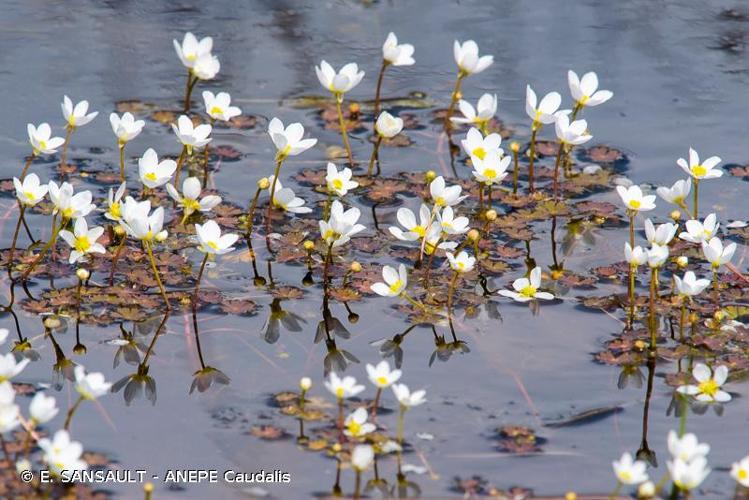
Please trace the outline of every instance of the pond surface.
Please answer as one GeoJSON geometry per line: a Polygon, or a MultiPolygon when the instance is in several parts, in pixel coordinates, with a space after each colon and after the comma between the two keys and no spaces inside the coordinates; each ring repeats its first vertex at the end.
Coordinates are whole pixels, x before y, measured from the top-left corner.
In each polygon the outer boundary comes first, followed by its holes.
{"type": "MultiPolygon", "coordinates": [[[[355,60],[368,74],[347,99],[366,101],[372,98],[384,40],[389,30],[416,47],[416,66],[388,70],[383,88],[384,97],[421,96],[396,102],[395,112],[411,115],[418,126],[405,132],[413,144],[406,148],[384,147],[380,153],[383,177],[428,170],[453,178],[448,144],[433,111],[447,106],[455,75],[451,41],[472,38],[496,60],[488,70],[464,81],[463,92],[472,103],[484,92],[499,93],[499,117],[521,143],[528,142],[529,128],[523,109],[526,82],[542,93],[559,90],[568,104],[566,70],[593,71],[616,96],[607,104],[585,111],[596,143],[611,145],[627,155],[619,170],[637,183],[671,184],[683,175],[674,162],[692,146],[706,156],[721,155],[725,164],[746,162],[749,66],[744,44],[749,24],[744,17],[720,14],[739,2],[627,1],[520,2],[344,1],[94,2],[74,0],[60,4],[6,1],[0,28],[4,114],[0,118],[1,178],[16,176],[28,151],[25,123],[62,123],[59,107],[63,94],[90,101],[102,115],[74,135],[68,158],[91,176],[69,175],[77,189],[91,188],[99,205],[114,182],[98,182],[95,172],[115,172],[118,163],[116,145],[106,117],[120,101],[135,100],[154,105],[139,114],[146,119],[154,109],[179,110],[185,75],[170,42],[187,31],[214,37],[214,51],[222,61],[220,77],[197,88],[228,91],[245,113],[258,119],[254,128],[217,128],[214,141],[226,154],[213,160],[211,186],[233,205],[246,208],[259,178],[272,174],[274,149],[265,129],[271,117],[300,122],[319,145],[284,164],[281,179],[318,210],[305,218],[318,219],[324,195],[294,181],[298,172],[324,169],[327,147],[341,145],[336,126],[326,127],[317,107],[304,107],[298,97],[322,94],[313,68],[323,57],[335,66],[355,60]]],[[[405,462],[427,467],[428,473],[409,475],[425,496],[457,495],[454,478],[480,477],[496,488],[527,487],[539,495],[608,493],[614,484],[610,461],[641,446],[645,386],[617,389],[620,367],[595,363],[594,354],[623,329],[622,316],[580,308],[578,296],[626,292],[622,284],[598,279],[594,288],[574,288],[537,312],[495,296],[466,317],[465,303],[457,305],[455,329],[471,350],[429,363],[436,341],[428,325],[417,326],[404,341],[403,380],[412,388],[426,387],[429,403],[407,413],[406,438],[417,452],[405,455],[405,462]],[[498,450],[496,428],[511,425],[531,427],[543,442],[538,452],[517,455],[498,450]],[[594,409],[606,409],[601,416],[554,428],[546,424],[594,409]]],[[[298,423],[267,404],[273,393],[295,389],[301,376],[313,377],[312,395],[332,400],[323,388],[324,343],[313,343],[324,296],[318,273],[313,286],[303,286],[304,262],[271,262],[273,290],[268,272],[271,256],[261,235],[254,240],[258,271],[267,284],[257,287],[245,244],[207,270],[201,287],[256,304],[250,314],[227,314],[212,306],[197,311],[203,358],[231,378],[231,384],[189,394],[193,373],[200,368],[190,308],[172,311],[154,347],[149,373],[156,382],[158,397],[154,405],[140,397],[127,406],[120,391],[81,408],[71,429],[88,450],[104,453],[120,467],[162,474],[166,469],[195,468],[247,471],[280,469],[291,473],[291,485],[261,485],[279,498],[300,498],[332,490],[337,464],[322,454],[298,449],[294,439],[264,440],[250,434],[251,427],[273,423],[294,436],[298,423]],[[284,287],[299,289],[280,305],[305,320],[301,332],[282,331],[272,344],[263,337],[273,298],[284,287]]],[[[689,415],[687,428],[712,446],[710,461],[714,471],[701,488],[706,497],[723,498],[734,489],[726,468],[749,451],[742,440],[749,422],[748,385],[737,381],[728,388],[735,397],[722,414],[689,415]]],[[[338,344],[361,360],[346,372],[366,381],[364,365],[381,359],[374,342],[404,332],[411,323],[395,301],[369,295],[348,304],[360,319],[350,325],[344,304],[332,300],[331,309],[352,334],[338,344]]],[[[117,382],[136,368],[123,362],[112,368],[116,347],[105,342],[120,335],[118,322],[105,326],[81,325],[80,337],[89,350],[84,356],[73,355],[74,328],[56,338],[68,358],[117,382]]],[[[627,233],[622,224],[597,227],[595,238],[578,239],[563,265],[577,275],[592,276],[591,269],[620,261],[627,233]]],[[[675,363],[658,360],[649,411],[648,443],[659,456],[655,479],[666,473],[666,433],[679,422],[666,414],[673,390],[663,379],[679,370],[675,363]]],[[[22,334],[30,338],[42,357],[23,372],[22,382],[50,384],[56,355],[38,316],[23,306],[25,295],[17,286],[16,312],[22,334]]],[[[749,185],[729,175],[701,186],[702,212],[716,211],[721,221],[745,218],[749,185]]],[[[177,156],[179,147],[170,128],[150,118],[142,135],[127,146],[129,179],[137,184],[137,158],[150,146],[161,155],[177,156]]],[[[157,484],[155,498],[247,497],[251,485],[157,484]]],[[[404,260],[390,245],[374,245],[374,252],[351,249],[343,258],[364,262],[370,269],[404,260]]],[[[394,224],[397,207],[418,208],[416,193],[403,192],[375,208],[380,228],[394,224]]],[[[502,244],[519,250],[506,273],[490,277],[490,288],[504,288],[524,270],[525,244],[502,236],[502,244]]],[[[545,271],[552,263],[549,221],[534,224],[533,257],[545,271]]],[[[362,208],[363,238],[386,241],[391,235],[375,232],[371,200],[355,195],[347,200],[362,208]]],[[[9,247],[16,219],[15,201],[7,190],[0,202],[3,247],[9,247]]],[[[369,118],[350,135],[356,159],[366,161],[371,152],[369,118]]],[[[35,278],[29,288],[33,295],[74,285],[69,270],[60,279],[35,278]]],[[[36,238],[49,238],[49,216],[37,211],[26,218],[36,238]]],[[[32,168],[43,180],[59,177],[57,157],[36,161],[32,168]]],[[[126,499],[141,496],[137,485],[106,485],[126,499]]],[[[56,395],[63,409],[76,398],[70,383],[56,395]]],[[[172,250],[198,267],[200,254],[188,248],[172,250]]],[[[460,178],[469,179],[471,170],[460,155],[454,166],[460,178]]],[[[606,190],[589,198],[619,204],[615,191],[606,190]]],[[[745,271],[746,246],[740,245],[733,264],[745,271]]],[[[660,199],[656,217],[666,219],[669,209],[660,199]]],[[[343,476],[344,492],[354,487],[350,473],[343,476]]],[[[2,326],[15,330],[11,315],[5,314],[2,326]]],[[[438,335],[451,336],[446,324],[436,325],[438,335]]],[[[384,426],[395,427],[394,416],[381,416],[384,426]]],[[[105,283],[107,272],[93,275],[93,282],[105,283]]],[[[384,463],[383,474],[393,476],[392,462],[384,463]]],[[[560,217],[557,238],[568,232],[560,217]]],[[[315,239],[314,225],[299,225],[315,239]]],[[[384,406],[396,407],[389,391],[384,406]]]]}

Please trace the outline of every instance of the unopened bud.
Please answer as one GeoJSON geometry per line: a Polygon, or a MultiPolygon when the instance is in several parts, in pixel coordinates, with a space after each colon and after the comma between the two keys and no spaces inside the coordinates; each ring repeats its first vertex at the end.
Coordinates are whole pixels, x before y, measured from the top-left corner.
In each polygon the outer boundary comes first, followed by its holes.
{"type": "Polygon", "coordinates": [[[84,281],[90,278],[90,273],[87,269],[83,268],[79,268],[78,270],[77,268],[76,274],[79,280],[84,281]]]}
{"type": "Polygon", "coordinates": [[[678,210],[673,210],[670,214],[670,218],[674,220],[675,221],[679,221],[681,217],[681,212],[678,210]]]}
{"type": "Polygon", "coordinates": [[[434,170],[430,170],[425,173],[425,179],[426,183],[431,183],[437,176],[436,172],[432,171],[434,170]]]}
{"type": "Polygon", "coordinates": [[[520,151],[520,147],[521,147],[520,143],[516,141],[512,141],[510,145],[510,149],[513,153],[517,153],[520,151]]]}
{"type": "Polygon", "coordinates": [[[125,230],[120,226],[118,225],[114,227],[114,233],[119,237],[125,235],[125,230]]]}
{"type": "Polygon", "coordinates": [[[305,240],[303,244],[304,249],[308,252],[311,252],[314,248],[315,245],[313,241],[309,240],[305,240]]]}
{"type": "Polygon", "coordinates": [[[683,268],[687,267],[689,261],[688,257],[684,256],[680,256],[676,258],[676,263],[678,267],[683,268]]]}
{"type": "Polygon", "coordinates": [[[56,317],[51,316],[46,318],[45,319],[43,323],[44,323],[45,328],[52,330],[53,329],[59,328],[61,325],[61,321],[56,317]]]}
{"type": "Polygon", "coordinates": [[[486,212],[485,215],[486,220],[491,221],[493,221],[497,219],[498,215],[496,211],[497,210],[491,209],[486,212]]]}
{"type": "Polygon", "coordinates": [[[577,494],[574,492],[570,491],[565,494],[565,500],[577,500],[578,498],[577,494]]]}
{"type": "Polygon", "coordinates": [[[268,189],[270,187],[270,183],[269,178],[265,177],[258,180],[257,183],[258,188],[262,190],[268,189]]]}
{"type": "Polygon", "coordinates": [[[637,493],[638,499],[649,499],[655,497],[656,493],[656,488],[655,484],[651,481],[647,481],[639,485],[637,493]]]}
{"type": "Polygon", "coordinates": [[[303,377],[300,379],[299,386],[303,392],[304,391],[309,391],[312,385],[312,380],[308,377],[303,377]]]}
{"type": "Polygon", "coordinates": [[[360,107],[359,103],[353,102],[349,105],[349,112],[352,114],[358,114],[360,111],[360,107]]]}
{"type": "Polygon", "coordinates": [[[473,241],[477,241],[480,237],[480,233],[477,229],[472,229],[468,231],[467,236],[469,240],[473,241]]]}
{"type": "Polygon", "coordinates": [[[351,271],[354,273],[356,273],[361,272],[362,268],[361,264],[357,261],[353,261],[350,266],[351,271]]]}
{"type": "Polygon", "coordinates": [[[168,235],[167,231],[161,231],[155,235],[154,240],[159,243],[164,241],[167,239],[168,235]]]}

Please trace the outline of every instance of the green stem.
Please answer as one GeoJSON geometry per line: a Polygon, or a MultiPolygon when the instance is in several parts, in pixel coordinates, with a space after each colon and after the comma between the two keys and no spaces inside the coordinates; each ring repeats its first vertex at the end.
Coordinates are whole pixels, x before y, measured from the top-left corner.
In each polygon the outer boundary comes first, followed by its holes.
{"type": "Polygon", "coordinates": [[[518,187],[519,169],[519,156],[518,152],[513,150],[512,152],[514,165],[513,174],[513,195],[517,194],[518,187]]]}
{"type": "Polygon", "coordinates": [[[534,180],[534,173],[535,151],[535,147],[537,132],[540,127],[535,121],[532,125],[532,130],[530,143],[529,150],[529,173],[528,171],[529,189],[530,193],[535,193],[534,180]]]}
{"type": "Polygon", "coordinates": [[[373,421],[376,419],[377,411],[379,405],[380,397],[381,399],[382,388],[378,387],[376,391],[375,397],[373,403],[371,413],[371,418],[373,421]]]}
{"type": "Polygon", "coordinates": [[[183,147],[177,161],[177,165],[175,177],[175,186],[180,189],[179,183],[181,172],[182,166],[185,161],[187,153],[187,146],[183,146],[183,147]]]}
{"type": "Polygon", "coordinates": [[[360,499],[361,479],[361,471],[357,469],[356,471],[355,482],[355,488],[354,492],[353,497],[356,500],[360,499]]]}
{"type": "Polygon", "coordinates": [[[341,133],[343,142],[348,158],[349,166],[354,167],[354,162],[352,152],[348,137],[346,125],[344,121],[344,118],[342,109],[342,105],[344,97],[343,93],[339,93],[335,93],[336,106],[341,133]]]}
{"type": "Polygon", "coordinates": [[[379,114],[380,108],[380,99],[381,87],[385,71],[389,64],[388,61],[383,59],[378,78],[376,88],[375,100],[374,105],[374,121],[376,122],[379,114]]]}
{"type": "Polygon", "coordinates": [[[114,277],[116,270],[116,266],[127,238],[127,234],[123,234],[115,252],[112,258],[112,268],[110,272],[110,285],[114,285],[114,277]]]}
{"type": "Polygon", "coordinates": [[[36,155],[36,152],[32,152],[32,154],[27,158],[23,168],[22,167],[22,172],[20,176],[20,181],[23,182],[31,165],[32,162],[36,155]]]}
{"type": "Polygon", "coordinates": [[[19,201],[19,215],[17,223],[15,227],[14,233],[8,259],[8,270],[11,274],[12,269],[15,251],[17,243],[17,239],[19,234],[21,225],[23,220],[26,208],[26,205],[25,205],[19,201]]]}
{"type": "Polygon", "coordinates": [[[78,408],[85,398],[81,394],[78,398],[72,407],[68,410],[64,424],[64,430],[68,431],[74,414],[78,408]]]}
{"type": "Polygon", "coordinates": [[[403,291],[400,295],[412,304],[420,308],[425,311],[427,310],[426,306],[422,303],[412,298],[404,292],[403,291]]]}
{"type": "Polygon", "coordinates": [[[452,315],[452,308],[453,296],[455,291],[456,285],[459,275],[459,271],[454,271],[454,273],[449,286],[448,297],[447,307],[448,311],[448,316],[451,317],[452,315]]]}
{"type": "Polygon", "coordinates": [[[630,264],[629,269],[628,298],[629,306],[629,311],[628,318],[627,322],[628,328],[631,328],[634,320],[635,310],[635,284],[636,266],[630,264]]]}
{"type": "MultiPolygon", "coordinates": [[[[206,188],[208,180],[209,174],[209,155],[210,143],[207,143],[204,148],[204,171],[203,188],[206,188]]],[[[215,124],[215,119],[211,117],[210,122],[211,127],[213,128],[215,124]]]]}
{"type": "Polygon", "coordinates": [[[254,225],[254,216],[256,209],[259,196],[263,189],[258,188],[254,196],[248,209],[247,222],[246,220],[247,226],[247,235],[250,236],[254,225]]]}
{"type": "Polygon", "coordinates": [[[36,266],[55,243],[59,234],[60,230],[64,227],[67,222],[66,218],[62,218],[60,225],[55,228],[49,240],[45,245],[37,256],[26,271],[22,274],[22,281],[26,281],[28,277],[33,270],[36,266]]]}
{"type": "Polygon", "coordinates": [[[191,95],[194,87],[199,79],[196,77],[193,78],[192,71],[188,70],[186,85],[186,90],[183,109],[184,114],[190,112],[191,102],[191,95]]]}
{"type": "Polygon", "coordinates": [[[693,217],[695,220],[698,219],[698,201],[699,195],[698,197],[699,185],[699,179],[695,178],[693,183],[694,187],[693,194],[693,217]]]}
{"type": "Polygon", "coordinates": [[[151,243],[147,241],[143,241],[143,245],[146,250],[148,255],[151,268],[158,285],[167,310],[172,310],[168,300],[165,289],[162,283],[156,264],[151,247],[151,243]]]}
{"type": "Polygon", "coordinates": [[[209,253],[206,253],[202,261],[197,279],[195,288],[192,299],[193,307],[197,305],[198,294],[201,280],[204,272],[205,267],[209,257],[209,253]]]}
{"type": "Polygon", "coordinates": [[[564,151],[565,143],[560,142],[555,162],[553,184],[553,188],[554,198],[558,198],[559,186],[559,181],[558,181],[560,161],[564,151]]]}
{"type": "Polygon", "coordinates": [[[451,97],[451,101],[447,109],[445,116],[445,129],[450,132],[452,125],[450,119],[454,111],[455,106],[458,100],[458,96],[460,92],[462,81],[467,75],[464,71],[460,70],[458,73],[451,97]]]}
{"type": "Polygon", "coordinates": [[[622,485],[623,484],[619,481],[618,480],[615,488],[611,493],[609,496],[609,499],[612,500],[616,498],[621,490],[622,485]]]}
{"type": "Polygon", "coordinates": [[[119,156],[120,182],[125,182],[125,158],[124,154],[125,142],[118,141],[119,156]]]}
{"type": "Polygon", "coordinates": [[[267,210],[266,219],[266,239],[270,233],[271,225],[271,215],[274,204],[275,188],[276,188],[277,180],[280,174],[281,166],[286,156],[279,154],[276,158],[276,164],[274,172],[273,182],[271,183],[270,192],[269,202],[267,210]]]}
{"type": "Polygon", "coordinates": [[[649,310],[649,321],[650,333],[651,349],[656,349],[657,335],[656,320],[655,301],[656,295],[658,292],[658,268],[652,268],[650,285],[649,310]]]}
{"type": "Polygon", "coordinates": [[[72,132],[73,132],[75,127],[67,126],[66,129],[66,134],[61,155],[60,168],[61,170],[65,165],[66,159],[68,146],[72,132]]]}
{"type": "Polygon", "coordinates": [[[383,138],[382,136],[378,134],[369,162],[368,171],[366,175],[371,176],[373,172],[373,168],[376,160],[378,161],[378,151],[383,138]]]}
{"type": "Polygon", "coordinates": [[[401,404],[399,407],[399,413],[397,423],[397,442],[402,448],[404,436],[405,414],[407,407],[401,404]]]}

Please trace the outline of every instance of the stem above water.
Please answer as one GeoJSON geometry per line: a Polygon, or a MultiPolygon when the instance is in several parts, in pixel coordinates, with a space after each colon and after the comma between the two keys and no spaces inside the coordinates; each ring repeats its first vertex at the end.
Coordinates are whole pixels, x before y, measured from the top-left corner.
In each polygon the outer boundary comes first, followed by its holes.
{"type": "Polygon", "coordinates": [[[347,130],[343,115],[342,106],[344,95],[343,93],[338,93],[338,91],[335,95],[336,106],[341,133],[344,146],[347,154],[349,164],[350,168],[354,166],[354,162],[352,153],[348,137],[347,130]]]}
{"type": "Polygon", "coordinates": [[[380,99],[381,87],[385,71],[389,64],[388,61],[383,59],[378,78],[376,88],[375,100],[374,105],[374,119],[376,123],[378,117],[380,108],[380,99]]]}

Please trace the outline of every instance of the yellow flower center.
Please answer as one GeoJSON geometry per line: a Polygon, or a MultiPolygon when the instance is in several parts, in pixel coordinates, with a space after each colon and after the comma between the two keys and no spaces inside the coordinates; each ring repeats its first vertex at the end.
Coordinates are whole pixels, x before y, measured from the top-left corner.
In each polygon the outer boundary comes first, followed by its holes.
{"type": "Polygon", "coordinates": [[[149,241],[153,239],[154,236],[152,231],[149,228],[149,230],[144,237],[144,239],[149,241]]]}
{"type": "Polygon", "coordinates": [[[218,249],[218,245],[217,243],[213,241],[209,241],[208,243],[207,241],[207,246],[214,250],[216,250],[218,249]]]}
{"type": "Polygon", "coordinates": [[[403,283],[402,280],[398,279],[389,287],[391,291],[391,292],[395,293],[399,291],[402,286],[403,283]]]}
{"type": "Polygon", "coordinates": [[[378,384],[383,386],[387,384],[388,383],[388,379],[384,376],[379,376],[381,377],[377,377],[376,380],[378,384]]]}
{"type": "Polygon", "coordinates": [[[343,399],[345,392],[343,387],[337,387],[335,391],[336,397],[339,399],[343,399]]]}
{"type": "Polygon", "coordinates": [[[362,427],[359,423],[353,420],[348,423],[347,428],[350,434],[355,437],[359,435],[361,431],[361,427],[362,427]]]}
{"type": "Polygon", "coordinates": [[[182,204],[185,209],[185,211],[188,211],[193,212],[200,209],[200,205],[198,201],[197,200],[188,198],[184,198],[182,201],[182,204]]]}
{"type": "Polygon", "coordinates": [[[197,58],[197,54],[195,53],[191,53],[189,54],[185,54],[185,59],[191,62],[196,60],[197,58]]]}
{"type": "Polygon", "coordinates": [[[497,176],[497,172],[494,169],[488,168],[486,169],[485,169],[483,173],[486,178],[493,179],[497,176]]]}
{"type": "Polygon", "coordinates": [[[740,480],[744,480],[748,478],[749,478],[749,474],[746,469],[739,469],[737,475],[737,476],[740,480]]]}
{"type": "Polygon", "coordinates": [[[84,236],[76,237],[75,239],[74,246],[77,251],[84,253],[90,249],[91,244],[87,236],[85,234],[84,236]]]}
{"type": "Polygon", "coordinates": [[[472,151],[472,154],[482,160],[484,159],[486,155],[486,151],[483,147],[479,146],[472,151]]]}
{"type": "Polygon", "coordinates": [[[210,114],[213,115],[221,115],[223,112],[222,108],[221,108],[218,106],[213,106],[210,111],[210,114]]]}
{"type": "Polygon", "coordinates": [[[629,207],[635,210],[639,209],[641,205],[641,201],[639,200],[633,200],[635,199],[629,201],[629,207]]]}
{"type": "Polygon", "coordinates": [[[30,191],[26,191],[25,193],[24,191],[24,196],[29,200],[33,200],[35,199],[35,195],[34,193],[30,191]]]}
{"type": "Polygon", "coordinates": [[[121,216],[121,206],[119,202],[113,202],[110,207],[109,210],[110,215],[115,218],[120,218],[121,216]]]}
{"type": "Polygon", "coordinates": [[[47,145],[46,141],[42,140],[40,142],[39,140],[40,148],[41,150],[47,149],[47,145]]]}
{"type": "Polygon", "coordinates": [[[331,229],[327,229],[323,235],[323,239],[325,240],[332,239],[337,240],[339,236],[339,234],[333,230],[331,229]]]}
{"type": "Polygon", "coordinates": [[[69,219],[72,217],[73,213],[73,208],[71,207],[67,207],[61,212],[64,219],[69,219]]]}
{"type": "Polygon", "coordinates": [[[631,481],[632,480],[632,476],[630,472],[631,471],[621,471],[619,474],[619,478],[622,482],[627,483],[631,481]]]}
{"type": "Polygon", "coordinates": [[[698,165],[694,165],[691,169],[693,176],[698,177],[702,177],[706,175],[707,171],[707,170],[703,165],[699,164],[698,165]]]}
{"type": "Polygon", "coordinates": [[[75,127],[76,123],[76,116],[71,114],[68,119],[68,123],[70,126],[71,127],[75,127]]]}
{"type": "Polygon", "coordinates": [[[464,270],[465,268],[465,263],[461,261],[457,262],[456,263],[456,267],[461,270],[464,270]]]}
{"type": "Polygon", "coordinates": [[[698,386],[700,393],[713,397],[718,391],[720,387],[712,378],[708,380],[700,383],[698,386]]]}
{"type": "Polygon", "coordinates": [[[447,204],[445,198],[444,198],[440,196],[435,199],[435,204],[439,206],[444,206],[447,204]]]}
{"type": "Polygon", "coordinates": [[[581,107],[587,105],[585,104],[589,101],[590,97],[586,95],[582,96],[578,102],[578,103],[581,107]]]}
{"type": "Polygon", "coordinates": [[[423,237],[424,237],[425,233],[425,228],[421,226],[416,226],[410,231],[416,233],[418,236],[423,237]]]}
{"type": "Polygon", "coordinates": [[[144,175],[145,179],[153,182],[157,180],[157,177],[155,173],[154,172],[150,172],[144,175]]]}
{"type": "Polygon", "coordinates": [[[534,297],[536,293],[537,289],[533,286],[532,285],[528,285],[521,289],[519,293],[524,296],[529,297],[534,297]]]}
{"type": "Polygon", "coordinates": [[[343,185],[343,181],[341,179],[337,178],[332,180],[332,183],[331,183],[334,188],[334,189],[338,190],[342,189],[343,185]]]}

